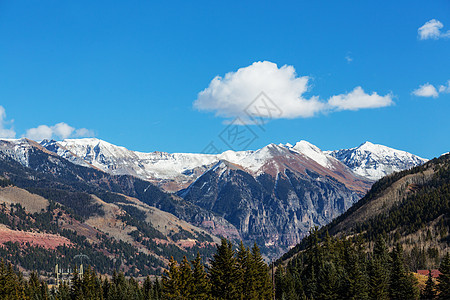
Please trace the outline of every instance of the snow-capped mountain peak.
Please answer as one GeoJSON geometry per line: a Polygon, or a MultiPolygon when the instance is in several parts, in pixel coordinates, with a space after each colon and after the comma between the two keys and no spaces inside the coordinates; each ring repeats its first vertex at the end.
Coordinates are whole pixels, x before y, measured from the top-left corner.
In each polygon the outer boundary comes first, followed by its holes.
{"type": "Polygon", "coordinates": [[[333,168],[333,162],[335,159],[321,150],[321,149],[314,145],[302,139],[293,146],[288,143],[284,146],[292,151],[293,151],[303,155],[312,160],[316,162],[322,166],[326,168],[333,168]]]}
{"type": "Polygon", "coordinates": [[[385,175],[424,163],[426,160],[406,152],[375,144],[366,142],[355,148],[333,151],[324,151],[309,142],[302,140],[294,144],[270,144],[255,151],[235,151],[229,150],[219,154],[173,153],[160,152],[158,151],[147,153],[132,151],[96,138],[88,138],[84,139],[66,139],[62,141],[42,141],[41,145],[53,152],[77,164],[87,166],[94,166],[106,172],[118,175],[128,174],[152,181],[167,190],[174,191],[186,187],[221,160],[226,161],[255,175],[268,172],[275,175],[287,167],[301,168],[307,164],[312,168],[333,171],[340,169],[343,163],[357,174],[371,180],[377,180],[385,175]]]}
{"type": "Polygon", "coordinates": [[[366,178],[373,180],[377,180],[391,173],[411,168],[423,164],[428,160],[404,151],[394,149],[383,145],[375,144],[367,141],[359,146],[354,148],[331,151],[325,151],[330,155],[336,158],[345,164],[357,174],[366,178]]]}

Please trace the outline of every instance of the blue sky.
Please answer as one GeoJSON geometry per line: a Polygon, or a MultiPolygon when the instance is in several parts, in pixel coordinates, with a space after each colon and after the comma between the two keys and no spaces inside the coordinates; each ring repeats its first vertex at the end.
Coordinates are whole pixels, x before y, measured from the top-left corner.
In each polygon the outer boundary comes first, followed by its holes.
{"type": "Polygon", "coordinates": [[[94,135],[109,142],[139,151],[200,152],[212,141],[222,150],[229,148],[219,137],[234,116],[228,109],[228,117],[224,117],[219,104],[228,99],[207,98],[207,101],[216,101],[214,110],[206,111],[193,106],[200,92],[208,88],[212,79],[251,66],[256,62],[272,62],[280,70],[285,65],[293,67],[299,79],[308,76],[307,89],[298,96],[309,101],[316,99],[325,106],[334,95],[346,95],[360,86],[368,96],[375,94],[388,101],[388,106],[354,110],[342,109],[319,109],[311,117],[293,113],[286,118],[274,119],[262,126],[248,125],[256,137],[247,148],[256,149],[270,143],[292,143],[304,139],[326,150],[356,146],[367,140],[408,151],[430,159],[450,150],[450,94],[446,89],[450,75],[450,1],[285,1],[281,2],[249,1],[197,1],[191,4],[184,1],[136,1],[132,2],[110,1],[0,1],[0,104],[4,110],[0,132],[19,137],[35,132],[64,136],[94,135]],[[420,39],[418,29],[433,18],[442,35],[420,39]],[[424,85],[426,98],[412,94],[424,85]],[[71,126],[60,126],[62,122],[71,126]]]}

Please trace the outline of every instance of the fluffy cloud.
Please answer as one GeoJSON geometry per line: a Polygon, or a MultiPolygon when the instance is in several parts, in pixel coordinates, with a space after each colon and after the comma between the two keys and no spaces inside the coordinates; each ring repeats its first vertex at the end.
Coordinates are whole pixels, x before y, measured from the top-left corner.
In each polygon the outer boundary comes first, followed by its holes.
{"type": "Polygon", "coordinates": [[[38,141],[46,139],[65,139],[71,137],[90,137],[94,135],[92,131],[85,128],[77,129],[63,122],[62,122],[53,126],[41,125],[35,128],[29,128],[23,136],[28,138],[34,140],[38,141]]]}
{"type": "Polygon", "coordinates": [[[430,97],[437,98],[438,96],[438,92],[434,86],[428,83],[422,85],[417,89],[413,91],[413,94],[420,97],[430,97]]]}
{"type": "Polygon", "coordinates": [[[414,95],[420,97],[431,97],[436,98],[440,95],[438,94],[446,93],[450,93],[450,79],[446,84],[442,85],[440,85],[438,89],[433,85],[429,83],[423,84],[425,85],[420,85],[419,88],[415,89],[412,93],[414,95]]]}
{"type": "MultiPolygon", "coordinates": [[[[62,122],[56,124],[53,126],[41,125],[35,128],[31,128],[27,130],[25,134],[22,135],[22,137],[26,137],[33,140],[39,141],[45,139],[64,139],[72,137],[74,138],[85,137],[92,137],[95,135],[93,131],[85,128],[81,128],[77,129],[67,124],[67,123],[62,122]]],[[[3,106],[0,105],[0,138],[16,138],[16,132],[11,128],[5,128],[5,124],[12,123],[12,121],[6,121],[6,112],[3,106]]]]}
{"type": "Polygon", "coordinates": [[[392,95],[381,96],[374,92],[371,94],[366,94],[362,88],[358,86],[352,92],[345,94],[338,95],[331,97],[328,101],[329,106],[337,110],[351,110],[355,111],[361,109],[376,108],[389,106],[393,104],[392,95]]]}
{"type": "Polygon", "coordinates": [[[11,128],[5,128],[5,123],[7,123],[5,119],[6,119],[6,112],[3,106],[0,106],[0,138],[15,138],[16,134],[16,132],[11,128]]]}
{"type": "Polygon", "coordinates": [[[328,102],[320,100],[318,96],[305,97],[305,93],[309,90],[309,76],[298,77],[293,66],[285,65],[279,68],[275,63],[264,61],[254,63],[247,67],[241,68],[234,72],[227,73],[224,77],[217,76],[212,80],[207,88],[199,93],[193,107],[199,110],[215,112],[216,116],[227,118],[239,117],[244,123],[252,123],[248,113],[250,107],[252,116],[267,117],[267,109],[263,109],[266,104],[273,109],[269,119],[282,118],[301,118],[311,117],[319,113],[337,110],[356,110],[364,108],[373,108],[387,106],[393,104],[391,95],[381,96],[376,93],[366,94],[360,86],[349,93],[331,97],[328,102]],[[261,94],[268,99],[260,101],[261,94]]]}
{"type": "Polygon", "coordinates": [[[284,118],[309,117],[322,110],[324,105],[315,97],[308,99],[302,96],[308,89],[308,76],[297,77],[294,67],[285,65],[278,69],[276,64],[266,61],[262,62],[256,62],[247,67],[241,68],[235,72],[227,73],[224,78],[218,76],[214,78],[206,89],[199,93],[197,100],[194,103],[194,107],[200,110],[209,111],[215,111],[217,116],[228,118],[237,116],[246,119],[245,110],[262,91],[278,106],[281,112],[279,117],[284,118]]]}
{"type": "Polygon", "coordinates": [[[427,22],[426,23],[418,29],[418,33],[420,40],[433,39],[446,38],[450,37],[450,31],[445,32],[441,32],[442,27],[443,29],[443,24],[439,21],[435,19],[434,19],[427,22]]]}

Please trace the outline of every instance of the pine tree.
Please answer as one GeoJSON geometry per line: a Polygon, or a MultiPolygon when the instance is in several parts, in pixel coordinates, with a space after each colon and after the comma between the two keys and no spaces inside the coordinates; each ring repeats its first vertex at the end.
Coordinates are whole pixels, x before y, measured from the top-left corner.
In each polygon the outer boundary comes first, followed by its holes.
{"type": "MultiPolygon", "coordinates": [[[[102,283],[102,287],[103,297],[104,299],[108,299],[109,300],[109,295],[112,294],[112,286],[108,278],[105,278],[102,283]]],[[[115,276],[116,271],[115,273],[114,271],[113,276],[115,276]]]]}
{"type": "Polygon", "coordinates": [[[370,260],[369,267],[369,282],[370,298],[374,300],[389,300],[389,276],[388,278],[389,271],[389,267],[384,265],[380,259],[374,257],[370,260]]]}
{"type": "Polygon", "coordinates": [[[201,258],[199,252],[197,252],[197,256],[192,262],[192,274],[193,278],[192,283],[192,299],[199,300],[208,299],[210,290],[207,275],[205,271],[204,267],[201,262],[201,258]]]}
{"type": "Polygon", "coordinates": [[[440,265],[439,270],[441,273],[438,278],[438,283],[437,288],[439,291],[439,299],[450,299],[450,255],[448,252],[443,259],[440,265]]]}
{"type": "Polygon", "coordinates": [[[236,260],[234,251],[232,248],[232,244],[225,239],[222,239],[221,244],[217,246],[217,250],[210,262],[211,266],[209,270],[209,274],[211,285],[212,296],[221,299],[238,299],[239,297],[238,289],[239,283],[239,278],[236,264],[236,260]]]}
{"type": "Polygon", "coordinates": [[[40,283],[38,275],[34,270],[30,275],[30,277],[26,285],[25,290],[25,294],[28,298],[32,299],[34,296],[38,294],[38,291],[40,287],[40,283]]]}
{"type": "Polygon", "coordinates": [[[21,299],[24,294],[21,286],[20,286],[18,278],[13,269],[12,265],[10,264],[6,267],[2,261],[0,264],[0,299],[21,299]]]}
{"type": "Polygon", "coordinates": [[[269,269],[267,265],[264,261],[261,255],[260,250],[256,243],[252,248],[250,264],[252,269],[254,269],[255,277],[255,282],[257,294],[257,299],[272,299],[272,282],[269,273],[269,269]]]}
{"type": "Polygon", "coordinates": [[[153,291],[152,296],[154,300],[157,300],[162,299],[162,289],[160,281],[159,282],[158,278],[157,276],[153,285],[153,291]]]}
{"type": "Polygon", "coordinates": [[[435,284],[433,280],[431,270],[429,270],[428,278],[426,282],[426,285],[421,295],[421,300],[432,300],[436,298],[435,284]]]}
{"type": "Polygon", "coordinates": [[[144,299],[148,300],[152,300],[153,298],[153,286],[151,281],[150,276],[147,276],[145,280],[144,281],[142,288],[144,296],[144,299]]]}
{"type": "Polygon", "coordinates": [[[369,298],[368,291],[368,280],[365,266],[366,264],[365,260],[363,259],[364,255],[361,249],[351,249],[347,259],[346,266],[346,271],[349,281],[347,297],[349,299],[354,299],[363,300],[369,298]]]}
{"type": "Polygon", "coordinates": [[[40,288],[38,293],[39,297],[39,299],[46,300],[50,299],[49,298],[49,293],[48,286],[45,282],[41,282],[40,284],[40,288]]]}
{"type": "Polygon", "coordinates": [[[275,297],[276,299],[285,300],[291,300],[304,299],[300,297],[303,295],[306,299],[302,290],[301,291],[297,291],[295,286],[296,284],[295,280],[288,270],[285,270],[283,266],[279,266],[275,273],[275,287],[276,285],[275,297]]]}
{"type": "Polygon", "coordinates": [[[56,299],[61,300],[65,300],[70,299],[70,289],[67,283],[62,281],[60,282],[59,283],[59,287],[58,285],[57,293],[56,293],[58,298],[56,299]]]}
{"type": "Polygon", "coordinates": [[[167,299],[181,299],[181,293],[180,286],[181,288],[180,279],[180,270],[178,265],[172,256],[169,261],[169,268],[165,272],[162,278],[163,292],[163,297],[167,299]]]}
{"type": "Polygon", "coordinates": [[[180,293],[182,298],[185,299],[191,299],[192,285],[193,278],[190,264],[185,255],[180,265],[180,293]]]}
{"type": "Polygon", "coordinates": [[[82,285],[82,281],[78,272],[76,268],[75,268],[72,275],[70,291],[70,295],[71,299],[83,299],[83,292],[82,285]]]}
{"type": "Polygon", "coordinates": [[[237,289],[237,293],[239,294],[241,299],[252,299],[256,297],[256,286],[255,282],[256,278],[256,272],[255,268],[252,268],[251,261],[251,255],[249,249],[245,247],[241,240],[238,250],[236,254],[237,276],[238,285],[237,289]]]}
{"type": "Polygon", "coordinates": [[[385,300],[389,299],[389,289],[390,267],[390,262],[391,260],[387,248],[385,241],[381,235],[376,239],[371,259],[369,263],[369,290],[370,298],[374,300],[385,300]]]}
{"type": "Polygon", "coordinates": [[[417,299],[417,293],[413,279],[412,275],[408,273],[405,269],[403,258],[403,250],[400,244],[397,244],[392,253],[392,263],[390,285],[390,297],[392,300],[417,299]]]}
{"type": "Polygon", "coordinates": [[[124,299],[134,299],[138,300],[143,299],[143,295],[142,291],[139,286],[139,284],[135,278],[131,277],[130,277],[127,282],[127,287],[126,298],[124,299]]]}

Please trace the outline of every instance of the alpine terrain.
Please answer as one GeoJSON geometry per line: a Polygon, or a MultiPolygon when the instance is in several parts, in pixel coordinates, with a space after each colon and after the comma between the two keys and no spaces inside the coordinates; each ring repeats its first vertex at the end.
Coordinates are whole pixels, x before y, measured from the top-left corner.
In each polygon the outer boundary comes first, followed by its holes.
{"type": "MultiPolygon", "coordinates": [[[[311,227],[325,225],[344,212],[367,192],[377,176],[421,164],[426,160],[410,154],[383,146],[366,143],[355,149],[327,152],[303,140],[295,144],[271,144],[255,151],[227,151],[217,155],[204,154],[152,152],[148,153],[136,152],[94,138],[57,141],[45,140],[39,143],[26,139],[0,141],[0,150],[4,160],[13,161],[30,172],[64,181],[65,189],[70,187],[71,192],[81,192],[95,195],[87,203],[65,197],[50,197],[54,192],[42,192],[31,179],[26,180],[15,171],[4,175],[16,186],[60,203],[81,216],[92,218],[88,207],[110,203],[117,206],[116,215],[123,211],[152,223],[152,217],[136,211],[132,206],[147,212],[156,209],[159,215],[166,213],[189,226],[215,237],[225,237],[234,241],[242,240],[249,245],[256,242],[267,257],[275,257],[297,244],[308,232],[311,227]],[[122,195],[118,199],[108,200],[114,194],[122,195]],[[346,151],[356,154],[337,155],[346,151]]],[[[132,238],[127,236],[126,242],[140,242],[142,237],[134,232],[132,238]]],[[[188,246],[189,235],[185,234],[186,242],[180,241],[178,247],[188,246]]],[[[52,184],[47,188],[60,189],[59,185],[52,184]]]]}
{"type": "MultiPolygon", "coordinates": [[[[176,194],[191,203],[224,218],[234,226],[239,234],[239,238],[248,243],[257,242],[268,256],[279,255],[286,249],[298,243],[311,226],[324,225],[343,212],[364,195],[374,181],[389,173],[419,165],[427,160],[408,153],[383,146],[366,143],[357,148],[351,160],[342,155],[335,155],[336,151],[326,152],[305,141],[301,141],[295,144],[272,144],[255,151],[227,151],[216,155],[206,154],[153,152],[145,153],[133,151],[96,139],[69,139],[61,141],[42,141],[41,146],[76,164],[96,168],[114,175],[132,175],[151,182],[165,190],[176,194]]],[[[207,224],[199,217],[193,225],[202,226],[207,224]]]]}

